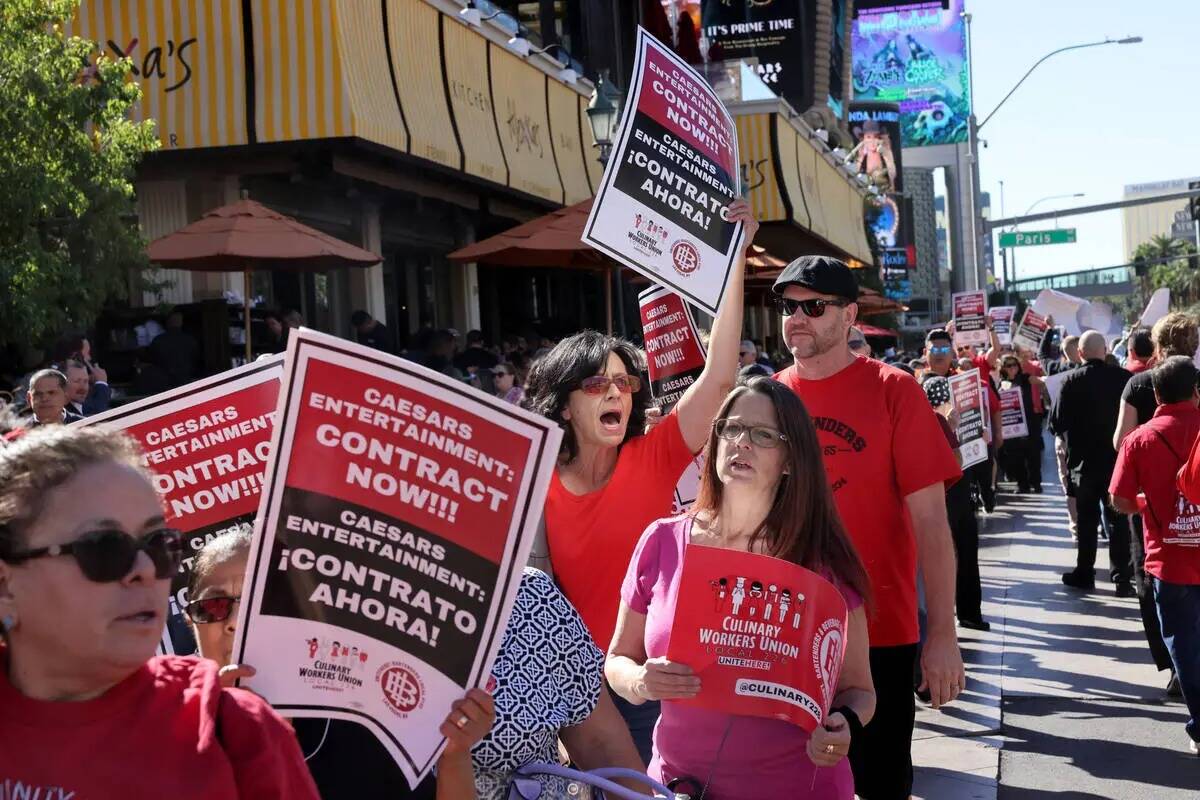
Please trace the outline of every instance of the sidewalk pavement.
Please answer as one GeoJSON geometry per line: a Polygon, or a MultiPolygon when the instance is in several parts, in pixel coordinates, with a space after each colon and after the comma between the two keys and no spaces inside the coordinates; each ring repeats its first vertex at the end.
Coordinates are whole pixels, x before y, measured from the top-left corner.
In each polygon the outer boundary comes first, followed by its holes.
{"type": "Polygon", "coordinates": [[[1096,592],[1085,594],[1062,586],[1060,575],[1074,566],[1075,547],[1068,530],[1065,503],[1049,452],[1044,467],[1044,495],[1000,494],[995,514],[980,516],[984,616],[993,626],[987,634],[960,629],[959,636],[967,664],[968,688],[959,700],[941,711],[919,706],[913,750],[916,772],[913,796],[919,800],[1142,800],[1179,800],[1200,798],[1200,759],[1188,752],[1184,705],[1165,696],[1166,673],[1157,673],[1150,659],[1135,599],[1116,599],[1107,577],[1107,555],[1101,541],[1096,592]]]}

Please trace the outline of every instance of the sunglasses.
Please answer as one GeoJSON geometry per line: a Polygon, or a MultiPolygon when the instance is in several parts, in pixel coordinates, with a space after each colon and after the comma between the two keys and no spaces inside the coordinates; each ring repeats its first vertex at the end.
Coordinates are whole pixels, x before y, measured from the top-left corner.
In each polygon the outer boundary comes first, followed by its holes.
{"type": "Polygon", "coordinates": [[[737,421],[726,419],[715,420],[714,428],[718,437],[731,441],[736,441],[744,434],[748,434],[751,443],[755,446],[763,448],[775,448],[782,442],[787,442],[786,435],[772,428],[764,426],[749,426],[737,421]]]}
{"type": "Polygon", "coordinates": [[[953,352],[953,348],[947,344],[943,346],[931,346],[928,348],[931,355],[946,355],[953,352]]]}
{"type": "Polygon", "coordinates": [[[140,552],[145,552],[155,566],[155,579],[162,580],[172,578],[178,571],[182,556],[182,532],[169,528],[159,528],[140,538],[136,538],[119,529],[105,529],[90,531],[71,543],[35,549],[16,554],[3,559],[12,565],[44,557],[70,555],[74,557],[85,577],[92,581],[101,583],[121,580],[130,573],[140,552]]]}
{"type": "Polygon", "coordinates": [[[774,301],[777,311],[784,316],[793,316],[798,309],[803,312],[806,317],[817,318],[822,317],[828,306],[845,307],[851,301],[843,300],[810,299],[802,300],[797,300],[776,296],[774,301]]]}
{"type": "Polygon", "coordinates": [[[641,381],[640,377],[624,374],[611,377],[607,376],[592,376],[584,379],[580,384],[580,388],[585,394],[598,395],[606,393],[611,385],[615,385],[622,394],[637,393],[641,388],[641,381]]]}
{"type": "Polygon", "coordinates": [[[218,596],[211,596],[201,599],[190,601],[185,605],[185,612],[189,619],[195,623],[202,624],[224,622],[232,616],[235,605],[240,601],[242,597],[218,596]]]}

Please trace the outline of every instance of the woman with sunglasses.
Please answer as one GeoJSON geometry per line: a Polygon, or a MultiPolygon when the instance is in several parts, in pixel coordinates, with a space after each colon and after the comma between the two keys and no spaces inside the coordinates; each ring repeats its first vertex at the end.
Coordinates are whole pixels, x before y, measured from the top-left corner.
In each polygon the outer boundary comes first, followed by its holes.
{"type": "Polygon", "coordinates": [[[1042,411],[1048,403],[1048,392],[1042,379],[1026,372],[1022,360],[1016,355],[1010,354],[1003,357],[1000,363],[1001,388],[1006,389],[1020,389],[1028,432],[1026,436],[1005,439],[1000,449],[1000,460],[1006,476],[1017,484],[1017,493],[1042,493],[1041,457],[1044,446],[1041,435],[1042,411]]]}
{"type": "Polygon", "coordinates": [[[292,730],[262,699],[249,692],[221,687],[215,664],[201,658],[154,655],[165,624],[170,578],[179,571],[181,533],[166,527],[160,499],[144,468],[135,442],[123,434],[102,429],[53,427],[32,432],[0,452],[0,755],[0,778],[16,793],[97,798],[130,796],[184,798],[318,798],[292,730]]]}
{"type": "MultiPolygon", "coordinates": [[[[564,434],[557,468],[549,488],[545,508],[545,540],[535,544],[533,565],[553,572],[567,599],[578,609],[594,640],[603,648],[611,639],[616,618],[622,577],[639,535],[650,522],[671,512],[674,500],[674,487],[705,440],[713,418],[736,376],[743,311],[745,253],[758,227],[747,202],[739,199],[728,207],[729,220],[745,225],[744,245],[732,270],[722,307],[713,324],[705,368],[667,416],[646,432],[646,420],[652,397],[639,376],[645,366],[641,352],[627,341],[588,330],[563,340],[533,365],[527,382],[525,407],[561,424],[564,434]]],[[[657,708],[653,703],[638,709],[618,699],[617,703],[644,758],[648,757],[657,708]]]]}
{"type": "Polygon", "coordinates": [[[625,576],[617,628],[606,662],[606,674],[613,689],[632,704],[689,698],[700,690],[700,680],[688,665],[669,661],[666,657],[685,549],[692,544],[763,554],[787,560],[825,576],[839,587],[850,609],[845,660],[828,718],[810,736],[799,727],[780,720],[732,715],[665,701],[655,735],[650,777],[708,788],[703,797],[721,800],[779,797],[848,800],[854,796],[853,779],[847,759],[852,731],[871,721],[875,708],[863,598],[868,594],[868,578],[841,523],[829,487],[813,422],[799,399],[786,386],[766,378],[754,378],[732,390],[711,427],[698,499],[687,514],[654,522],[641,537],[625,576]]]}
{"type": "Polygon", "coordinates": [[[517,369],[513,363],[503,362],[492,369],[495,394],[502,399],[515,405],[520,405],[524,399],[523,381],[519,379],[517,369]]]}
{"type": "MultiPolygon", "coordinates": [[[[451,742],[438,763],[436,773],[410,794],[404,794],[405,779],[387,751],[365,727],[351,722],[317,719],[293,720],[306,759],[323,799],[387,797],[500,800],[507,797],[514,770],[528,762],[557,762],[560,738],[574,762],[585,768],[616,766],[642,771],[644,767],[610,698],[601,691],[603,654],[596,648],[578,615],[545,573],[526,568],[492,674],[494,699],[476,689],[453,707],[441,729],[451,742]],[[529,692],[531,686],[543,687],[547,691],[529,692]],[[471,722],[458,725],[467,714],[471,722]]],[[[209,541],[196,557],[185,611],[193,625],[201,654],[218,661],[223,682],[254,675],[252,667],[230,664],[240,595],[251,543],[249,533],[236,528],[209,541]]],[[[544,790],[566,797],[567,786],[557,779],[542,777],[544,790]]],[[[312,640],[313,652],[326,650],[331,643],[312,640]]]]}

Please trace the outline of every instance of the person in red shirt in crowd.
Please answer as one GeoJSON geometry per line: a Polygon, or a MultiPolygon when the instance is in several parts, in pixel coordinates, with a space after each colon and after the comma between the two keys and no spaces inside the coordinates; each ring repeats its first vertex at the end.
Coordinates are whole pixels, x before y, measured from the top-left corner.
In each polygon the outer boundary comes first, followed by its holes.
{"type": "Polygon", "coordinates": [[[1152,368],[1155,364],[1155,342],[1150,331],[1145,329],[1138,329],[1131,333],[1129,341],[1129,353],[1124,366],[1131,374],[1138,374],[1152,368]]]}
{"type": "MultiPolygon", "coordinates": [[[[526,388],[524,407],[560,424],[565,429],[558,465],[548,490],[545,508],[545,541],[535,543],[531,565],[551,572],[601,648],[613,638],[624,575],[638,538],[649,524],[673,511],[675,485],[707,439],[713,421],[737,374],[743,310],[745,254],[758,227],[747,202],[739,199],[729,206],[729,219],[745,225],[745,241],[731,274],[723,305],[713,324],[705,369],[669,413],[647,433],[644,426],[652,397],[638,376],[645,362],[639,350],[629,342],[588,330],[563,340],[533,364],[526,388]]],[[[659,714],[657,702],[635,706],[613,695],[645,762],[650,760],[652,730],[659,714]]]]}
{"type": "Polygon", "coordinates": [[[222,687],[214,662],[194,657],[154,656],[165,622],[170,581],[181,565],[181,533],[166,527],[161,502],[133,439],[120,432],[53,426],[33,431],[0,452],[0,738],[0,783],[13,796],[101,798],[147,797],[183,799],[316,800],[318,796],[291,728],[261,698],[247,691],[222,687]]]}
{"type": "Polygon", "coordinates": [[[772,287],[783,319],[783,334],[796,363],[775,377],[797,393],[814,419],[838,510],[866,568],[878,609],[869,622],[871,670],[877,697],[876,715],[852,745],[850,756],[857,794],[865,800],[907,798],[912,786],[911,737],[916,713],[912,682],[919,639],[916,580],[918,562],[924,578],[928,611],[928,635],[921,654],[922,690],[928,688],[935,709],[956,699],[966,682],[955,626],[955,555],[945,507],[945,487],[961,477],[957,461],[919,384],[909,375],[875,360],[854,356],[846,345],[848,328],[856,321],[858,288],[850,268],[838,260],[822,256],[803,256],[788,264],[772,287]]]}
{"type": "Polygon", "coordinates": [[[1200,394],[1197,390],[1197,369],[1188,356],[1172,356],[1153,369],[1153,386],[1159,405],[1151,420],[1135,429],[1122,441],[1109,489],[1112,505],[1123,513],[1142,513],[1146,554],[1145,571],[1153,577],[1155,599],[1163,638],[1169,652],[1190,718],[1186,725],[1192,753],[1200,754],[1200,501],[1200,447],[1196,446],[1200,429],[1200,394]],[[1139,506],[1139,495],[1144,495],[1144,505],[1139,506]]]}
{"type": "MultiPolygon", "coordinates": [[[[980,373],[988,399],[990,425],[986,432],[989,436],[988,449],[988,459],[968,468],[968,476],[977,486],[985,511],[990,514],[995,510],[995,466],[997,453],[1003,444],[1000,401],[991,373],[999,347],[995,332],[991,330],[992,346],[987,353],[960,356],[960,360],[966,358],[980,373]]],[[[947,378],[960,372],[953,355],[953,321],[945,328],[935,328],[928,333],[926,339],[926,355],[929,367],[928,374],[947,378]]],[[[992,321],[988,318],[987,323],[990,329],[992,321]]],[[[918,380],[923,383],[923,375],[918,380]]]]}

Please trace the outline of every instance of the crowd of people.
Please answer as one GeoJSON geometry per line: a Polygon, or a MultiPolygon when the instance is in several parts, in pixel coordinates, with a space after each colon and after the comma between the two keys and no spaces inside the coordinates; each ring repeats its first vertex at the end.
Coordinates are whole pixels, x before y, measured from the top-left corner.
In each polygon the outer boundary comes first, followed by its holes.
{"type": "MultiPolygon", "coordinates": [[[[768,365],[755,342],[742,339],[743,305],[731,298],[712,322],[704,370],[667,415],[655,413],[643,353],[629,341],[589,330],[532,348],[514,338],[492,352],[480,333],[431,332],[403,355],[557,422],[565,433],[537,537],[488,686],[472,689],[449,708],[439,730],[448,742],[433,777],[411,791],[383,746],[362,725],[336,720],[286,720],[236,681],[254,676],[254,665],[233,663],[232,649],[250,545],[248,531],[234,529],[208,542],[194,562],[185,612],[200,648],[197,657],[154,656],[182,551],[132,439],[100,428],[63,426],[110,403],[106,378],[84,345],[57,370],[39,370],[29,381],[30,420],[0,446],[0,778],[56,796],[118,797],[135,782],[144,796],[278,798],[369,797],[505,798],[523,764],[566,760],[581,769],[626,766],[696,800],[772,797],[901,800],[913,791],[911,745],[918,697],[936,709],[953,702],[967,686],[957,628],[984,630],[978,561],[978,512],[994,510],[997,479],[1006,478],[1016,493],[1041,491],[1042,426],[1050,420],[1079,543],[1078,565],[1062,581],[1074,589],[1093,589],[1098,531],[1105,526],[1117,595],[1138,594],[1156,662],[1173,672],[1191,711],[1188,734],[1200,735],[1200,500],[1195,319],[1170,314],[1130,351],[1144,378],[1106,361],[1106,340],[1095,332],[1064,341],[1058,362],[992,341],[979,351],[955,347],[953,325],[929,331],[920,356],[890,353],[877,360],[856,321],[858,286],[848,266],[827,256],[804,256],[785,267],[772,288],[792,362],[768,365]],[[827,713],[811,734],[786,721],[729,714],[673,702],[696,695],[702,682],[690,665],[666,657],[685,550],[693,544],[772,556],[813,570],[836,586],[850,611],[845,658],[827,713]],[[991,424],[988,460],[963,474],[948,379],[968,370],[980,370],[991,424]],[[1027,408],[1028,436],[1003,440],[997,395],[1018,388],[1027,408]],[[673,510],[675,484],[700,452],[705,455],[697,501],[681,515],[673,510]],[[1044,377],[1069,371],[1053,404],[1044,377]]],[[[383,324],[360,311],[352,319],[360,343],[396,353],[395,339],[383,324]]],[[[752,242],[757,224],[741,200],[729,208],[752,242]]],[[[564,779],[547,776],[536,787],[547,797],[568,796],[564,779]]],[[[744,254],[731,274],[728,297],[743,296],[744,254]]]]}

